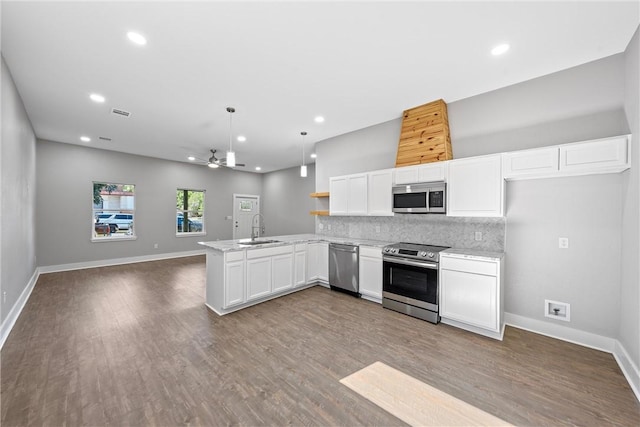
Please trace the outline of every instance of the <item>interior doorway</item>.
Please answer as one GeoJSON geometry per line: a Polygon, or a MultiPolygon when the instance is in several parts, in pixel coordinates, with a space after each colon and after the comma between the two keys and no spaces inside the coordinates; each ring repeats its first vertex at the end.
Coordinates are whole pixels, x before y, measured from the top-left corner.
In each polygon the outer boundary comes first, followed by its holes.
{"type": "Polygon", "coordinates": [[[261,224],[259,217],[257,217],[253,220],[255,215],[260,213],[260,196],[254,195],[249,195],[233,194],[233,239],[251,238],[252,226],[261,224]]]}

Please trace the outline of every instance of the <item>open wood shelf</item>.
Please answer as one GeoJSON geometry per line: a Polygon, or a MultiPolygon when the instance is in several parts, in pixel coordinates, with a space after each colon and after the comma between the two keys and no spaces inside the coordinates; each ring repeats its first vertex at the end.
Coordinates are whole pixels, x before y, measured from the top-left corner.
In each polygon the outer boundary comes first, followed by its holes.
{"type": "Polygon", "coordinates": [[[322,198],[329,197],[330,192],[317,192],[315,193],[310,193],[310,197],[315,198],[322,198]]]}
{"type": "Polygon", "coordinates": [[[311,216],[312,215],[325,216],[329,216],[329,211],[327,210],[313,210],[315,211],[310,211],[311,216]]]}

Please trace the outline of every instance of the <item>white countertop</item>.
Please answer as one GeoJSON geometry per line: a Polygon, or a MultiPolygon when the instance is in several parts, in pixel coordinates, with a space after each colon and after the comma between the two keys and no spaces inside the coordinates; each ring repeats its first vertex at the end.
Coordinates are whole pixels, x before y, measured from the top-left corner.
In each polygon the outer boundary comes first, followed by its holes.
{"type": "Polygon", "coordinates": [[[298,234],[296,235],[270,236],[264,236],[255,240],[278,240],[278,242],[247,246],[240,245],[241,241],[245,241],[249,239],[245,239],[198,242],[199,244],[211,249],[223,252],[232,251],[237,251],[254,248],[274,247],[292,244],[315,242],[323,242],[351,244],[361,246],[383,247],[392,243],[383,241],[362,239],[333,237],[313,234],[298,234]]]}

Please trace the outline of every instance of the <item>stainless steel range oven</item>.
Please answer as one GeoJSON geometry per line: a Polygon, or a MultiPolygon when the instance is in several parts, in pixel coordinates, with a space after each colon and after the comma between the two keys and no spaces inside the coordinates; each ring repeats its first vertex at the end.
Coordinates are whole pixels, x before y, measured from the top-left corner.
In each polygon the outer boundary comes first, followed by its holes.
{"type": "Polygon", "coordinates": [[[437,324],[440,320],[438,304],[439,296],[439,252],[448,248],[447,247],[406,243],[396,243],[383,248],[383,307],[393,310],[437,324]]]}

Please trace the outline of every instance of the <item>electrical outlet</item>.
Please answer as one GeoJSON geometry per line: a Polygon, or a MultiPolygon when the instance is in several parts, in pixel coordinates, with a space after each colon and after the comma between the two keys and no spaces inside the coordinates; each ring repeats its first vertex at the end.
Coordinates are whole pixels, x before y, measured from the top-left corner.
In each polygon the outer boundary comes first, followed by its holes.
{"type": "Polygon", "coordinates": [[[321,223],[320,222],[318,226],[319,230],[323,230],[324,229],[324,225],[321,223]]]}
{"type": "Polygon", "coordinates": [[[378,225],[376,226],[375,227],[375,231],[376,233],[380,233],[381,229],[379,225],[378,225]]]}
{"type": "Polygon", "coordinates": [[[558,240],[558,247],[561,249],[565,249],[569,248],[569,239],[566,237],[560,237],[558,240]]]}
{"type": "Polygon", "coordinates": [[[6,291],[3,291],[3,303],[6,303],[6,299],[7,293],[6,291]]]}
{"type": "Polygon", "coordinates": [[[478,231],[476,231],[474,237],[476,242],[477,241],[482,241],[482,232],[478,231]]]}
{"type": "Polygon", "coordinates": [[[159,245],[158,243],[154,243],[154,249],[158,249],[159,245]]]}

